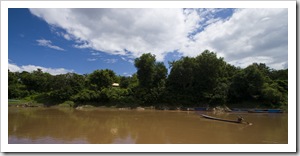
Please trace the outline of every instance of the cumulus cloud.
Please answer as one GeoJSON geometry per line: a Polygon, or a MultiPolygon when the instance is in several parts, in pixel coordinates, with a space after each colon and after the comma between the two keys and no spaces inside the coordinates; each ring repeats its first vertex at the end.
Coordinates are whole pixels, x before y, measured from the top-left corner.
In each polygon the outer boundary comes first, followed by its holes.
{"type": "Polygon", "coordinates": [[[77,42],[73,46],[79,48],[90,48],[112,54],[125,55],[130,55],[133,57],[137,57],[146,52],[150,52],[156,55],[158,60],[163,60],[166,53],[179,48],[182,43],[186,42],[186,35],[194,29],[195,20],[190,16],[196,16],[190,12],[186,17],[182,9],[30,9],[31,13],[43,19],[51,25],[64,29],[67,33],[74,37],[77,42]]]}
{"type": "Polygon", "coordinates": [[[217,52],[218,56],[224,57],[226,61],[233,63],[236,65],[244,59],[243,66],[250,64],[258,58],[268,57],[270,59],[258,59],[274,68],[282,68],[286,66],[287,60],[287,32],[288,9],[235,9],[233,13],[223,17],[219,14],[225,15],[224,11],[229,9],[171,9],[30,9],[31,13],[46,21],[50,25],[64,30],[66,32],[62,36],[66,39],[75,41],[73,47],[78,48],[90,48],[97,51],[106,52],[110,54],[125,56],[131,58],[139,57],[141,54],[150,52],[156,55],[157,60],[163,61],[168,52],[176,51],[184,56],[196,56],[206,49],[217,52]]]}
{"type": "Polygon", "coordinates": [[[254,62],[261,62],[278,69],[283,68],[288,56],[287,49],[288,44],[287,9],[237,9],[230,19],[220,20],[217,22],[207,26],[204,31],[202,31],[195,35],[195,41],[188,42],[181,50],[193,57],[199,50],[202,51],[208,49],[218,52],[220,56],[224,57],[227,61],[239,66],[238,62],[242,62],[242,68],[254,62]],[[282,66],[278,66],[278,64],[282,64],[282,66]]]}
{"type": "Polygon", "coordinates": [[[66,51],[62,48],[51,44],[53,43],[49,40],[41,39],[37,40],[35,41],[37,41],[39,46],[42,46],[54,49],[57,50],[64,51],[66,51]]]}
{"type": "Polygon", "coordinates": [[[20,72],[24,71],[31,72],[38,70],[36,69],[40,69],[44,72],[48,73],[52,75],[56,75],[70,73],[75,72],[72,70],[61,68],[47,68],[39,66],[31,65],[25,65],[19,66],[15,64],[11,63],[8,64],[8,69],[12,72],[20,72]]]}

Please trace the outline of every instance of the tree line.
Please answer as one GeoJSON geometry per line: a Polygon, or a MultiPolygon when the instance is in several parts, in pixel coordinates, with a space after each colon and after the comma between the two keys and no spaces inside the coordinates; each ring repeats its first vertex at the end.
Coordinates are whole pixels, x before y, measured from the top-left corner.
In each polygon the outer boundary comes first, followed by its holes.
{"type": "Polygon", "coordinates": [[[8,95],[9,99],[24,99],[29,101],[33,101],[47,105],[55,105],[67,101],[71,101],[75,104],[74,107],[87,104],[97,106],[107,106],[128,107],[147,106],[164,107],[162,106],[177,107],[192,107],[196,106],[213,107],[223,105],[241,107],[257,107],[280,108],[287,107],[288,89],[288,69],[276,70],[270,68],[262,63],[254,63],[244,68],[236,67],[225,62],[223,58],[217,57],[216,53],[206,50],[196,57],[183,57],[176,61],[169,62],[170,68],[170,74],[164,63],[156,61],[155,55],[148,53],[136,58],[134,62],[137,72],[131,76],[118,76],[114,71],[107,69],[102,69],[96,70],[89,74],[82,74],[71,73],[56,75],[51,75],[39,69],[30,73],[25,71],[21,72],[12,72],[8,71],[8,95]],[[118,87],[112,86],[113,83],[119,83],[118,87]]]}

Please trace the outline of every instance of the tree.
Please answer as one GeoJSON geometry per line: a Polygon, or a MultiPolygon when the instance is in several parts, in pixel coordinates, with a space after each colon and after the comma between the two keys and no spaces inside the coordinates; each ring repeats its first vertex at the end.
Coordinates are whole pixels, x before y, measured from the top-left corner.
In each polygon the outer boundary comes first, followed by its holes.
{"type": "Polygon", "coordinates": [[[116,75],[112,70],[106,69],[104,70],[96,70],[92,73],[88,75],[89,85],[90,83],[90,89],[93,89],[101,91],[104,88],[110,87],[113,83],[117,81],[117,79],[116,75]]]}
{"type": "Polygon", "coordinates": [[[70,99],[72,95],[75,95],[80,92],[84,89],[85,82],[85,78],[81,75],[79,75],[75,73],[69,73],[65,74],[62,74],[54,76],[53,77],[51,83],[51,89],[49,93],[50,98],[54,101],[61,102],[62,102],[66,101],[70,99]]]}
{"type": "Polygon", "coordinates": [[[202,53],[194,59],[196,59],[195,76],[195,90],[199,90],[203,91],[197,95],[203,98],[209,98],[209,97],[217,86],[218,85],[218,81],[223,77],[224,77],[226,62],[222,59],[224,58],[218,58],[216,54],[216,53],[206,50],[202,53]]]}
{"type": "Polygon", "coordinates": [[[129,77],[121,76],[116,76],[113,70],[105,69],[96,70],[89,74],[80,75],[75,73],[62,74],[53,76],[39,69],[31,73],[23,71],[22,73],[8,71],[8,95],[10,99],[13,98],[20,99],[25,98],[48,104],[56,104],[70,100],[74,101],[77,105],[83,103],[87,103],[95,105],[105,105],[130,106],[139,104],[145,106],[150,104],[155,106],[159,105],[180,106],[207,106],[207,104],[212,107],[229,103],[249,102],[258,105],[272,107],[282,107],[286,108],[288,99],[288,69],[279,70],[271,69],[263,63],[254,63],[243,69],[226,63],[221,57],[217,57],[217,53],[206,50],[196,57],[183,57],[176,61],[169,62],[170,68],[170,75],[163,62],[156,62],[155,55],[148,53],[136,58],[134,64],[137,69],[136,73],[129,77]],[[120,83],[120,87],[112,87],[112,83],[120,83]]]}
{"type": "Polygon", "coordinates": [[[218,101],[218,103],[225,103],[227,98],[228,86],[228,77],[230,77],[230,80],[235,71],[235,69],[224,61],[223,58],[218,58],[216,53],[206,50],[199,55],[195,58],[183,57],[179,60],[170,63],[172,69],[169,76],[167,82],[167,86],[168,90],[172,95],[171,96],[175,98],[177,97],[186,101],[201,103],[202,102],[214,103],[218,101]]]}
{"type": "Polygon", "coordinates": [[[137,69],[137,75],[139,82],[139,86],[143,88],[151,88],[153,84],[154,77],[155,71],[155,64],[156,58],[155,60],[155,55],[153,55],[149,53],[145,54],[144,54],[140,57],[135,59],[135,63],[134,64],[137,69]]]}
{"type": "Polygon", "coordinates": [[[280,106],[280,103],[285,100],[284,99],[283,93],[277,89],[281,87],[277,85],[279,84],[274,83],[270,85],[266,83],[265,83],[262,90],[262,98],[264,101],[265,102],[264,105],[269,106],[277,107],[280,106]]]}
{"type": "Polygon", "coordinates": [[[231,102],[246,100],[248,99],[248,93],[246,91],[248,87],[248,85],[246,81],[244,80],[246,79],[243,71],[242,70],[238,72],[234,75],[231,83],[229,88],[228,97],[229,98],[231,102]]]}
{"type": "Polygon", "coordinates": [[[262,89],[265,82],[266,84],[266,77],[259,67],[255,62],[254,64],[250,65],[244,69],[239,71],[233,78],[233,80],[230,86],[229,93],[229,98],[233,101],[255,100],[259,100],[262,94],[262,89]]]}
{"type": "Polygon", "coordinates": [[[270,75],[271,79],[274,80],[286,80],[287,82],[288,78],[288,69],[283,69],[281,70],[273,70],[270,75]]]}
{"type": "Polygon", "coordinates": [[[163,63],[161,62],[156,62],[155,55],[153,55],[149,53],[145,54],[144,54],[139,58],[135,59],[135,65],[137,69],[137,77],[139,81],[139,83],[138,87],[134,89],[135,91],[136,97],[142,101],[143,102],[148,104],[151,103],[155,103],[159,100],[163,93],[165,89],[165,83],[167,75],[167,69],[163,63]]]}
{"type": "Polygon", "coordinates": [[[194,58],[184,57],[177,61],[171,62],[170,63],[171,69],[170,73],[168,77],[168,86],[171,90],[175,90],[182,91],[186,92],[192,88],[193,88],[195,67],[195,60],[194,58]]]}
{"type": "Polygon", "coordinates": [[[8,69],[8,98],[10,99],[19,98],[23,98],[27,96],[28,96],[29,92],[26,90],[26,86],[25,85],[21,83],[21,81],[19,77],[20,73],[18,72],[10,72],[8,69]]]}
{"type": "Polygon", "coordinates": [[[120,77],[120,87],[123,88],[127,88],[131,89],[138,86],[138,81],[137,74],[133,74],[132,76],[128,77],[124,76],[120,77]]]}
{"type": "Polygon", "coordinates": [[[210,97],[209,105],[212,106],[224,105],[227,102],[228,92],[229,87],[227,83],[218,82],[220,83],[215,87],[211,96],[210,97]]]}
{"type": "Polygon", "coordinates": [[[271,70],[267,65],[263,63],[258,63],[260,64],[256,63],[253,63],[252,66],[254,66],[266,77],[270,77],[271,71],[271,70]]]}
{"type": "Polygon", "coordinates": [[[169,62],[171,69],[170,73],[168,77],[166,85],[168,93],[169,94],[165,97],[168,97],[170,101],[175,102],[183,103],[184,102],[194,102],[194,98],[193,93],[194,95],[194,91],[195,79],[194,81],[195,74],[194,76],[195,68],[195,60],[194,58],[186,57],[182,57],[180,60],[169,62]]]}
{"type": "Polygon", "coordinates": [[[262,88],[265,81],[265,75],[263,75],[263,74],[256,65],[257,64],[253,64],[244,69],[245,79],[244,81],[248,84],[246,91],[247,91],[249,95],[255,98],[256,97],[260,95],[261,93],[262,88]]]}
{"type": "Polygon", "coordinates": [[[156,87],[164,87],[165,85],[165,81],[167,77],[167,72],[168,72],[166,67],[165,66],[162,62],[158,62],[156,63],[155,64],[154,70],[153,83],[152,81],[153,85],[151,86],[156,87]]]}

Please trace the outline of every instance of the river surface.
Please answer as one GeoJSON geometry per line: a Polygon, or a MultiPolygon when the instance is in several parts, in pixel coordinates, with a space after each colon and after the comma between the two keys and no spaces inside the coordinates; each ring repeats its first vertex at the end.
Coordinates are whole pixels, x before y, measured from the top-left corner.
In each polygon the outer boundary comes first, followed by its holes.
{"type": "Polygon", "coordinates": [[[137,110],[124,110],[97,108],[80,110],[72,109],[44,108],[23,108],[9,107],[8,120],[8,143],[11,144],[288,144],[288,117],[287,113],[271,114],[264,113],[260,114],[256,113],[223,113],[184,111],[170,111],[148,110],[139,111],[137,110]],[[200,113],[217,117],[236,120],[237,115],[242,115],[246,121],[251,122],[253,125],[240,124],[211,120],[201,117],[200,113]]]}

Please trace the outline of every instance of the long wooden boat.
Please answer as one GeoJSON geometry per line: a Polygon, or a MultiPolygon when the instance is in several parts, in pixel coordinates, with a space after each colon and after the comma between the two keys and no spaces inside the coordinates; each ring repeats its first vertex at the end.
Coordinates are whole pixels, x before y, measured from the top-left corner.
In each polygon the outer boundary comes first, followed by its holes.
{"type": "Polygon", "coordinates": [[[209,119],[220,121],[228,122],[235,123],[239,123],[239,124],[243,122],[236,120],[230,120],[218,118],[206,115],[202,114],[201,113],[202,117],[209,119]]]}

